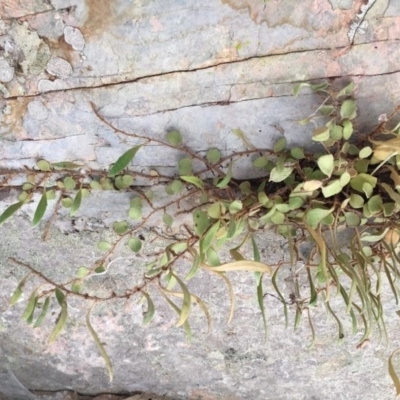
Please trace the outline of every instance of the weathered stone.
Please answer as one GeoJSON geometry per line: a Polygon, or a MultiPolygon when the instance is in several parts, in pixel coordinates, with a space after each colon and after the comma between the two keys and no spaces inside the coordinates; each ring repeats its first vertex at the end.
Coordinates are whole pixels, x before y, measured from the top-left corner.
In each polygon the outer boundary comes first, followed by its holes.
{"type": "MultiPolygon", "coordinates": [[[[391,113],[400,102],[400,10],[399,1],[327,0],[222,0],[186,1],[74,0],[28,1],[0,0],[0,104],[0,169],[34,167],[39,159],[81,162],[84,169],[106,169],[126,150],[151,138],[164,141],[167,130],[178,129],[185,143],[202,157],[209,148],[218,147],[225,156],[246,147],[231,131],[240,128],[250,143],[258,148],[270,148],[283,134],[289,146],[311,147],[311,126],[298,126],[297,121],[314,112],[321,100],[307,91],[294,99],[291,92],[296,82],[330,80],[337,89],[352,79],[358,85],[355,95],[359,108],[356,130],[365,135],[379,125],[379,116],[391,113]]],[[[154,285],[150,290],[157,311],[153,325],[143,327],[141,317],[147,308],[134,299],[97,303],[90,318],[114,364],[115,380],[109,384],[103,361],[86,328],[85,315],[89,304],[82,298],[71,298],[67,328],[52,346],[47,341],[60,309],[54,301],[44,327],[32,329],[20,320],[28,295],[42,281],[37,277],[29,278],[21,301],[10,309],[9,297],[26,273],[26,269],[9,261],[12,256],[29,264],[57,283],[70,280],[81,265],[91,266],[99,256],[98,241],[116,238],[111,228],[113,221],[126,219],[132,193],[94,191],[72,220],[63,208],[53,223],[49,240],[41,241],[45,223],[51,219],[55,203],[50,201],[41,226],[32,230],[30,225],[40,197],[38,193],[15,217],[0,227],[0,393],[13,400],[31,398],[30,390],[61,391],[57,393],[35,392],[35,399],[87,399],[73,391],[94,396],[124,393],[135,400],[163,398],[164,393],[175,400],[303,399],[307,400],[344,398],[372,400],[393,398],[394,391],[385,366],[391,350],[399,345],[397,307],[386,285],[381,291],[391,348],[382,348],[374,338],[366,348],[356,349],[360,334],[352,338],[350,322],[338,298],[332,300],[332,307],[344,318],[346,335],[342,347],[336,346],[337,326],[333,319],[327,322],[322,303],[311,310],[317,336],[314,348],[308,348],[311,336],[306,319],[295,333],[285,329],[281,302],[275,297],[270,279],[264,278],[269,331],[267,344],[263,342],[262,323],[255,294],[254,279],[252,274],[230,273],[237,301],[233,322],[226,326],[230,300],[223,282],[203,271],[200,278],[189,282],[190,289],[206,301],[215,326],[208,335],[204,315],[196,308],[190,318],[194,334],[193,345],[188,344],[182,331],[173,327],[178,319],[154,285]]],[[[108,274],[88,278],[85,289],[103,297],[132,287],[142,280],[146,262],[167,243],[161,215],[155,214],[138,233],[145,237],[143,252],[137,255],[122,249],[108,274]]],[[[173,176],[182,153],[152,142],[139,151],[129,168],[173,176]]],[[[275,264],[287,256],[286,242],[270,231],[256,237],[264,262],[275,264]]],[[[292,271],[282,268],[278,281],[287,299],[293,291],[292,271]]],[[[254,177],[250,158],[233,166],[236,179],[254,177]]],[[[134,184],[153,188],[157,201],[165,201],[165,188],[139,176],[134,184]]],[[[0,190],[0,211],[17,200],[16,190],[0,190]]],[[[179,216],[172,228],[175,233],[193,217],[188,213],[179,216]]],[[[10,177],[9,185],[21,185],[21,177],[10,177]]],[[[289,308],[289,318],[294,319],[295,306],[289,308]]],[[[183,261],[178,267],[183,271],[190,267],[183,261]]],[[[189,210],[194,204],[181,204],[189,210]]]]}
{"type": "Polygon", "coordinates": [[[0,59],[0,82],[8,82],[12,80],[14,75],[14,68],[10,66],[8,62],[4,59],[0,59]]]}

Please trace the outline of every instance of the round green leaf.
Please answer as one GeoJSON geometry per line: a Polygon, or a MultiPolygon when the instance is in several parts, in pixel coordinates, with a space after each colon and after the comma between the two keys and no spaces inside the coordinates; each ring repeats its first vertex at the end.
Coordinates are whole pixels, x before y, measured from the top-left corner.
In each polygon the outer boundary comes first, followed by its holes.
{"type": "Polygon", "coordinates": [[[76,293],[80,293],[83,287],[83,283],[80,281],[76,282],[74,282],[71,287],[72,292],[76,293]]]}
{"type": "Polygon", "coordinates": [[[356,105],[354,101],[350,99],[348,99],[343,102],[340,109],[340,114],[342,118],[345,118],[350,120],[355,118],[356,116],[356,105]]]}
{"type": "Polygon", "coordinates": [[[306,216],[306,221],[311,227],[315,229],[322,220],[332,213],[333,209],[333,208],[328,210],[326,209],[319,208],[315,208],[307,211],[306,216]]]}
{"type": "Polygon", "coordinates": [[[330,177],[333,171],[334,167],[334,158],[332,154],[328,154],[322,156],[318,158],[317,162],[318,166],[323,173],[327,176],[330,177]]]}
{"type": "Polygon", "coordinates": [[[342,186],[339,179],[331,181],[327,186],[326,186],[321,189],[324,197],[327,198],[332,196],[342,191],[342,186]]]}
{"type": "Polygon", "coordinates": [[[242,202],[239,200],[234,200],[229,206],[229,211],[231,214],[235,214],[241,210],[243,206],[242,202]]]}
{"type": "Polygon", "coordinates": [[[270,218],[271,222],[275,224],[275,225],[279,225],[284,223],[285,219],[285,215],[281,212],[276,210],[270,218]]]}
{"type": "Polygon", "coordinates": [[[220,161],[221,157],[221,153],[219,149],[213,148],[214,149],[209,149],[206,154],[206,159],[207,157],[208,162],[214,164],[220,161]]]}
{"type": "Polygon", "coordinates": [[[143,206],[142,203],[142,199],[139,197],[135,197],[130,200],[130,206],[133,207],[140,208],[141,210],[143,206]]]}
{"type": "Polygon", "coordinates": [[[351,121],[347,120],[346,120],[342,122],[343,128],[343,137],[345,140],[349,140],[352,135],[353,131],[353,125],[351,121]]]}
{"type": "Polygon", "coordinates": [[[50,190],[46,192],[46,196],[48,200],[54,200],[56,197],[55,191],[53,190],[54,189],[50,190]]]}
{"type": "Polygon", "coordinates": [[[367,204],[368,208],[371,213],[372,214],[376,214],[380,212],[381,212],[383,203],[382,199],[380,195],[374,195],[369,199],[367,204]]]}
{"type": "Polygon", "coordinates": [[[179,159],[178,167],[179,171],[179,175],[190,175],[192,172],[193,165],[192,164],[192,160],[189,158],[184,158],[180,160],[179,159]]]}
{"type": "Polygon", "coordinates": [[[365,146],[364,148],[360,150],[359,155],[360,158],[363,159],[369,157],[372,153],[372,148],[369,146],[365,146]]]}
{"type": "Polygon", "coordinates": [[[101,190],[102,188],[102,187],[99,182],[95,181],[91,181],[90,183],[90,187],[95,190],[101,190]]]}
{"type": "Polygon", "coordinates": [[[350,227],[359,226],[361,222],[359,215],[353,212],[345,212],[345,214],[346,224],[350,227]]]}
{"type": "Polygon", "coordinates": [[[212,218],[215,219],[219,219],[221,216],[221,209],[222,203],[218,202],[209,206],[207,210],[207,214],[212,218]]]}
{"type": "Polygon", "coordinates": [[[173,217],[170,215],[166,213],[164,213],[163,217],[163,221],[166,226],[171,227],[173,223],[173,217]]]}
{"type": "Polygon", "coordinates": [[[319,142],[321,142],[325,141],[329,139],[330,132],[330,128],[325,126],[326,127],[321,127],[314,130],[312,138],[312,140],[319,142]]]}
{"type": "Polygon", "coordinates": [[[81,266],[78,270],[76,276],[79,278],[83,278],[88,275],[89,271],[85,266],[81,266]]]}
{"type": "Polygon", "coordinates": [[[343,127],[339,125],[335,125],[331,128],[330,133],[330,137],[335,140],[338,140],[342,139],[343,135],[343,127]]]}
{"type": "Polygon", "coordinates": [[[122,190],[123,189],[127,188],[132,184],[134,179],[133,178],[131,175],[126,174],[126,175],[121,176],[117,176],[115,179],[115,184],[117,187],[118,188],[122,190]]]}
{"type": "Polygon", "coordinates": [[[253,166],[256,168],[261,168],[265,167],[268,163],[268,158],[265,156],[261,156],[257,158],[253,161],[253,166]]]}
{"type": "Polygon", "coordinates": [[[139,252],[141,250],[142,244],[141,240],[140,240],[136,238],[130,238],[128,242],[128,245],[130,249],[134,252],[139,252]]]}
{"type": "Polygon", "coordinates": [[[198,236],[202,236],[205,231],[206,231],[210,224],[210,220],[208,216],[204,211],[200,210],[195,210],[193,214],[193,221],[195,232],[198,236]]]}
{"type": "Polygon", "coordinates": [[[98,249],[102,251],[106,251],[110,249],[111,248],[111,244],[109,242],[103,241],[99,241],[97,245],[98,249]]]}
{"type": "Polygon", "coordinates": [[[351,177],[349,172],[345,171],[340,177],[340,184],[343,188],[344,187],[350,182],[351,177]]]}
{"type": "Polygon", "coordinates": [[[283,137],[279,139],[278,139],[275,144],[273,148],[273,151],[276,153],[278,153],[284,150],[286,146],[286,139],[287,138],[283,137]]]}
{"type": "Polygon", "coordinates": [[[28,193],[24,191],[23,191],[19,194],[18,199],[19,202],[24,202],[28,197],[28,193]]]}
{"type": "Polygon", "coordinates": [[[130,207],[129,212],[128,214],[130,219],[135,220],[141,219],[142,217],[142,209],[138,207],[130,207]]]}
{"type": "Polygon", "coordinates": [[[171,131],[166,134],[166,138],[168,143],[174,146],[178,146],[182,144],[182,137],[179,131],[173,130],[175,131],[171,131]]]}
{"type": "Polygon", "coordinates": [[[114,222],[113,227],[113,229],[117,234],[122,235],[128,231],[129,227],[127,221],[121,221],[119,222],[114,222]]]}
{"type": "Polygon", "coordinates": [[[23,183],[22,190],[26,191],[30,190],[35,186],[31,183],[28,182],[24,184],[23,183]]]}
{"type": "Polygon", "coordinates": [[[43,160],[39,160],[36,165],[39,169],[41,171],[45,172],[50,171],[50,165],[48,161],[41,159],[43,160]]]}
{"type": "Polygon", "coordinates": [[[70,208],[72,206],[73,200],[69,197],[64,197],[61,202],[63,207],[68,208],[70,208]]]}
{"type": "Polygon", "coordinates": [[[68,176],[64,178],[63,183],[66,189],[71,190],[72,190],[76,187],[76,183],[74,179],[71,177],[68,176]]]}
{"type": "Polygon", "coordinates": [[[166,193],[170,195],[174,195],[181,192],[183,188],[183,183],[179,180],[175,180],[170,184],[165,187],[165,189],[166,193]]]}
{"type": "Polygon", "coordinates": [[[279,170],[278,170],[277,167],[273,168],[270,174],[270,179],[268,179],[272,182],[281,182],[285,180],[285,179],[289,177],[293,170],[293,167],[285,167],[279,170]]]}
{"type": "Polygon", "coordinates": [[[298,160],[305,158],[304,151],[299,147],[295,147],[291,149],[291,153],[290,151],[292,157],[298,160]]]}

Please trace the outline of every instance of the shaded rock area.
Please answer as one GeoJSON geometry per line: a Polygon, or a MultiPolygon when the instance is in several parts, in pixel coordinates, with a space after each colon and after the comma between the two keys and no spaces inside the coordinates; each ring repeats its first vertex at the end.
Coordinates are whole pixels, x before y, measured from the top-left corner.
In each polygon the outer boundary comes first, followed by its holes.
{"type": "MultiPolygon", "coordinates": [[[[240,128],[255,147],[268,148],[284,134],[289,147],[298,145],[310,148],[311,127],[296,124],[319,106],[320,99],[308,92],[293,99],[292,92],[295,82],[328,80],[338,88],[352,80],[357,84],[356,98],[360,109],[356,126],[361,133],[370,133],[379,123],[379,115],[392,112],[400,103],[400,3],[396,0],[203,0],[155,0],[1,0],[0,11],[0,170],[34,167],[38,159],[83,162],[88,169],[105,169],[130,147],[145,142],[129,133],[163,140],[166,132],[177,128],[190,148],[198,154],[217,146],[225,156],[245,148],[231,130],[240,128]]],[[[346,334],[342,344],[338,345],[337,323],[327,318],[322,303],[317,306],[313,317],[317,336],[313,348],[309,348],[311,333],[305,317],[296,333],[291,325],[286,330],[281,302],[271,294],[264,297],[268,320],[268,339],[266,343],[252,274],[235,272],[230,275],[236,295],[236,309],[232,323],[226,325],[230,302],[225,282],[204,272],[190,282],[190,289],[206,302],[213,320],[213,329],[207,333],[207,322],[201,310],[195,308],[190,318],[194,336],[189,345],[181,328],[175,328],[176,316],[156,289],[151,291],[157,309],[153,324],[144,327],[142,322],[146,307],[135,298],[96,303],[91,320],[114,365],[114,380],[110,384],[103,361],[84,323],[89,302],[76,296],[70,301],[67,327],[55,343],[49,345],[48,338],[57,317],[59,306],[53,303],[46,325],[32,330],[20,319],[31,291],[43,282],[36,276],[27,282],[22,301],[10,308],[9,298],[28,270],[10,261],[10,257],[28,264],[52,281],[67,282],[81,265],[93,265],[100,253],[96,246],[99,241],[113,238],[112,221],[125,219],[130,195],[95,191],[72,220],[62,211],[53,224],[47,242],[41,238],[52,211],[50,207],[41,225],[33,230],[30,222],[39,198],[0,227],[0,396],[5,399],[104,399],[247,400],[393,399],[394,390],[387,372],[387,359],[393,349],[400,345],[398,308],[388,287],[382,290],[390,346],[379,342],[379,332],[362,350],[356,347],[362,333],[351,337],[351,321],[345,326],[346,334]]],[[[160,217],[155,217],[140,233],[145,239],[144,252],[134,257],[122,250],[109,273],[87,280],[87,290],[103,297],[138,284],[151,254],[165,246],[160,217]]],[[[179,153],[153,143],[142,148],[133,161],[132,168],[168,175],[175,174],[179,153]]],[[[270,231],[257,236],[263,262],[275,264],[289,256],[286,242],[270,231]]],[[[152,185],[157,201],[164,200],[164,186],[136,177],[141,191],[152,185]]],[[[290,269],[281,272],[278,280],[287,299],[292,291],[290,269]]],[[[15,202],[17,191],[0,190],[0,210],[15,202]]],[[[233,166],[235,179],[251,177],[248,164],[233,166]]],[[[190,216],[182,215],[175,221],[177,232],[190,216]]],[[[342,304],[333,298],[332,304],[346,320],[342,304]]],[[[265,293],[275,293],[269,279],[265,279],[265,293]]],[[[289,309],[292,322],[295,310],[289,309]]]]}

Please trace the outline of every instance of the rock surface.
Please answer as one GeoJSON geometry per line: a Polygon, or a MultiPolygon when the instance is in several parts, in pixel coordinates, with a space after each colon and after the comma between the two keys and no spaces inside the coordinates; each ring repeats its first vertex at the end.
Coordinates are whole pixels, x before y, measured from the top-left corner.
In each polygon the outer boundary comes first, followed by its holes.
{"type": "MultiPolygon", "coordinates": [[[[289,145],[310,146],[311,129],[295,123],[315,110],[319,99],[307,93],[295,98],[291,95],[295,82],[328,80],[338,87],[352,80],[359,86],[356,95],[359,107],[358,130],[365,134],[377,126],[380,114],[389,113],[400,103],[400,2],[393,0],[280,0],[186,0],[153,1],[145,0],[43,0],[31,1],[1,0],[0,8],[0,169],[32,168],[38,159],[84,162],[87,168],[99,169],[108,167],[127,149],[145,141],[129,134],[162,139],[167,131],[178,128],[190,148],[199,153],[216,146],[226,154],[243,149],[243,144],[231,131],[240,128],[254,146],[268,149],[283,133],[289,145]],[[93,111],[119,129],[113,131],[93,111]]],[[[310,336],[306,319],[296,333],[285,329],[281,303],[271,295],[266,297],[269,330],[267,343],[263,343],[263,331],[252,274],[233,273],[231,278],[238,299],[233,323],[226,325],[229,303],[226,287],[215,277],[205,275],[191,284],[208,305],[213,318],[214,329],[208,334],[202,310],[195,310],[191,319],[194,336],[190,346],[182,330],[174,328],[177,319],[160,294],[153,290],[157,313],[153,324],[144,327],[141,321],[146,308],[135,299],[97,303],[91,319],[113,362],[116,378],[109,384],[103,361],[85,327],[86,302],[78,298],[71,302],[67,329],[54,344],[47,344],[52,323],[33,330],[20,320],[29,294],[41,281],[35,278],[27,282],[24,300],[10,309],[9,298],[27,270],[8,261],[10,256],[26,262],[57,283],[73,277],[79,266],[93,264],[99,254],[95,243],[113,235],[108,228],[113,220],[125,218],[129,197],[102,192],[87,200],[73,222],[64,214],[54,223],[48,242],[41,241],[44,225],[33,231],[28,220],[35,210],[35,203],[0,227],[0,361],[0,392],[8,399],[41,398],[67,399],[66,389],[85,395],[155,393],[144,398],[158,399],[164,395],[173,399],[204,400],[283,399],[343,399],[384,400],[394,398],[394,391],[387,370],[387,356],[400,342],[398,336],[399,320],[389,291],[384,291],[390,348],[373,341],[364,349],[355,348],[359,337],[346,336],[343,344],[338,347],[336,321],[326,321],[322,305],[315,310],[316,344],[309,350],[310,336]]],[[[108,275],[92,279],[88,288],[103,295],[139,282],[147,259],[122,254],[108,275]]],[[[156,144],[141,148],[132,166],[174,175],[179,154],[156,144]]],[[[265,262],[274,263],[288,255],[286,245],[270,232],[258,237],[265,262]]],[[[1,209],[15,201],[16,193],[0,193],[1,209]]],[[[154,220],[142,236],[153,239],[161,220],[154,220]]],[[[289,271],[284,271],[281,279],[286,295],[290,295],[289,271]]],[[[250,174],[244,166],[234,168],[234,177],[243,178],[250,174]]],[[[51,321],[56,321],[58,307],[53,303],[51,321]]],[[[270,280],[265,281],[265,291],[273,292],[270,280]]],[[[153,187],[162,199],[163,187],[153,187]]]]}

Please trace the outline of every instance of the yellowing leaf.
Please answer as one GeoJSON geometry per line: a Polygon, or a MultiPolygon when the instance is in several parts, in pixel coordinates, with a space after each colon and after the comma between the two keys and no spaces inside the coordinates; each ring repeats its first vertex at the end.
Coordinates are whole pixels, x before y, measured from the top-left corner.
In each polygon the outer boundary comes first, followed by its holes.
{"type": "Polygon", "coordinates": [[[28,274],[21,280],[14,292],[10,299],[10,305],[14,305],[20,298],[21,297],[23,288],[26,282],[30,275],[31,274],[28,274]]]}
{"type": "Polygon", "coordinates": [[[131,162],[138,151],[142,146],[143,145],[139,145],[132,148],[127,151],[121,156],[118,159],[113,165],[110,170],[108,176],[112,177],[116,175],[128,166],[131,162]]]}
{"type": "Polygon", "coordinates": [[[203,265],[205,268],[210,269],[217,272],[244,271],[255,271],[271,274],[271,268],[266,264],[259,262],[248,260],[244,260],[240,261],[236,261],[218,266],[214,267],[210,267],[203,265]]]}
{"type": "Polygon", "coordinates": [[[388,363],[388,371],[391,378],[395,387],[396,391],[396,399],[400,394],[400,381],[398,376],[393,365],[393,358],[398,351],[399,353],[400,348],[396,348],[398,349],[394,350],[389,358],[388,363]]]}
{"type": "Polygon", "coordinates": [[[60,334],[64,327],[65,326],[68,314],[67,306],[67,302],[64,300],[61,305],[61,310],[55,326],[53,329],[49,338],[49,343],[51,343],[55,341],[60,334]]]}
{"type": "Polygon", "coordinates": [[[88,311],[86,315],[86,324],[89,331],[102,357],[104,361],[109,374],[109,379],[111,383],[113,379],[113,370],[111,361],[103,345],[96,332],[93,328],[90,322],[90,314],[92,309],[95,304],[95,302],[94,302],[88,311]]]}
{"type": "Polygon", "coordinates": [[[304,189],[304,191],[309,191],[311,192],[318,189],[322,186],[323,182],[319,180],[311,180],[305,182],[303,187],[304,189]]]}

